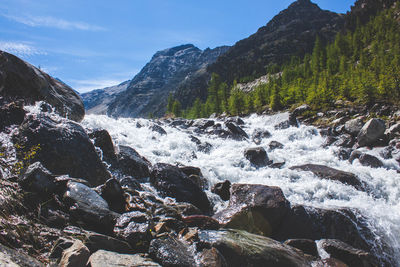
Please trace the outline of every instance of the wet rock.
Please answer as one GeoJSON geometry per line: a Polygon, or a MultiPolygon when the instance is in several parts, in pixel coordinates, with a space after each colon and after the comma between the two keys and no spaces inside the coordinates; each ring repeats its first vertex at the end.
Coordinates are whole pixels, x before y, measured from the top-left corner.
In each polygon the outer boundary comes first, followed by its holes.
{"type": "Polygon", "coordinates": [[[21,187],[25,190],[31,192],[35,192],[43,195],[48,196],[55,192],[57,186],[54,177],[40,162],[35,162],[37,163],[32,164],[28,167],[26,171],[19,180],[21,187]]]}
{"type": "Polygon", "coordinates": [[[194,122],[192,126],[202,130],[204,130],[210,127],[214,126],[215,122],[212,120],[196,120],[198,121],[194,122]]]}
{"type": "Polygon", "coordinates": [[[26,112],[23,108],[23,102],[21,101],[17,101],[5,105],[0,107],[0,131],[4,130],[4,128],[13,125],[20,125],[24,120],[26,113],[26,112]]]}
{"type": "Polygon", "coordinates": [[[282,190],[277,187],[272,187],[261,185],[233,184],[231,188],[231,195],[228,207],[213,216],[220,224],[226,228],[241,229],[253,233],[269,236],[277,229],[287,213],[290,209],[290,205],[284,196],[282,190]]]}
{"type": "Polygon", "coordinates": [[[205,229],[216,230],[220,228],[219,222],[211,217],[202,215],[195,215],[191,216],[183,217],[182,220],[187,226],[192,227],[197,227],[201,229],[205,229]]]}
{"type": "Polygon", "coordinates": [[[134,177],[130,176],[123,176],[123,177],[119,179],[119,183],[123,188],[127,188],[130,190],[137,190],[142,191],[142,189],[141,185],[134,177]]]}
{"type": "Polygon", "coordinates": [[[225,259],[222,255],[217,249],[212,247],[211,249],[205,249],[201,252],[200,257],[200,265],[203,267],[228,267],[228,265],[225,259]]]}
{"type": "Polygon", "coordinates": [[[242,125],[246,124],[244,122],[240,117],[236,116],[237,117],[231,117],[226,120],[226,122],[230,122],[234,123],[238,125],[242,125]]]}
{"type": "Polygon", "coordinates": [[[289,116],[288,120],[282,122],[274,126],[275,130],[282,130],[287,129],[291,127],[299,127],[296,117],[294,114],[289,114],[289,116]]]}
{"type": "Polygon", "coordinates": [[[340,160],[347,160],[349,159],[352,152],[352,149],[348,148],[344,148],[343,147],[339,148],[337,152],[336,153],[336,154],[340,160]]]}
{"type": "Polygon", "coordinates": [[[203,143],[197,138],[193,136],[190,136],[192,142],[193,142],[197,145],[197,149],[202,152],[207,153],[209,153],[212,148],[212,145],[207,142],[203,143]]]}
{"type": "Polygon", "coordinates": [[[311,109],[310,105],[304,104],[298,107],[294,110],[293,110],[292,114],[297,117],[298,116],[303,114],[304,112],[312,110],[311,109]]]}
{"type": "Polygon", "coordinates": [[[241,140],[248,139],[249,137],[245,131],[242,128],[235,124],[231,122],[225,122],[225,126],[229,129],[229,133],[230,132],[233,139],[237,140],[241,140]]]}
{"type": "Polygon", "coordinates": [[[223,230],[217,231],[207,230],[199,231],[200,246],[217,249],[225,259],[228,266],[265,266],[288,267],[310,266],[310,262],[300,253],[292,247],[284,245],[279,242],[269,238],[248,233],[244,231],[232,230],[223,230]]]}
{"type": "Polygon", "coordinates": [[[66,191],[63,198],[64,202],[69,206],[69,211],[76,221],[80,221],[85,223],[86,227],[95,229],[97,231],[106,233],[111,231],[114,225],[115,220],[119,215],[109,210],[109,207],[106,201],[92,189],[82,184],[73,182],[68,182],[66,191]]]}
{"type": "Polygon", "coordinates": [[[252,135],[252,139],[255,144],[259,145],[262,141],[263,139],[270,138],[272,135],[269,131],[260,129],[256,129],[253,133],[252,135]]]}
{"type": "Polygon", "coordinates": [[[367,267],[378,266],[372,262],[374,262],[372,258],[369,253],[353,247],[339,240],[331,239],[325,239],[320,241],[320,244],[323,249],[331,255],[331,257],[336,258],[340,260],[346,264],[350,266],[354,266],[367,267]]]}
{"type": "Polygon", "coordinates": [[[24,253],[22,253],[18,251],[7,247],[1,244],[0,245],[0,266],[9,267],[44,267],[44,264],[43,264],[30,256],[24,253]]]}
{"type": "Polygon", "coordinates": [[[336,139],[338,140],[334,142],[333,145],[341,147],[350,148],[352,148],[356,142],[355,138],[349,134],[343,134],[336,139]]]}
{"type": "Polygon", "coordinates": [[[329,258],[327,259],[323,259],[316,261],[318,262],[313,262],[313,264],[316,264],[312,266],[319,267],[351,267],[339,260],[334,258],[329,258]]]}
{"type": "Polygon", "coordinates": [[[327,136],[322,146],[325,147],[331,146],[331,145],[335,143],[338,139],[336,136],[327,136]]]}
{"type": "Polygon", "coordinates": [[[355,151],[352,151],[349,158],[349,162],[352,163],[353,163],[353,162],[355,159],[359,159],[362,154],[363,154],[362,152],[358,150],[353,150],[355,151]]]}
{"type": "Polygon", "coordinates": [[[398,123],[393,125],[387,130],[386,130],[385,134],[390,138],[388,139],[392,139],[396,137],[400,132],[400,123],[398,123]]]}
{"type": "Polygon", "coordinates": [[[105,184],[100,188],[100,196],[107,201],[111,210],[119,213],[123,213],[126,209],[127,204],[125,199],[124,192],[120,184],[115,178],[110,178],[112,179],[107,180],[105,184]]]}
{"type": "Polygon", "coordinates": [[[137,211],[125,213],[118,218],[115,225],[114,229],[114,233],[116,237],[120,238],[127,241],[133,248],[139,251],[146,251],[147,248],[152,237],[151,233],[153,225],[149,217],[145,213],[137,211]]]}
{"type": "Polygon", "coordinates": [[[284,145],[282,143],[275,141],[271,141],[268,146],[269,147],[269,151],[272,151],[276,149],[283,149],[284,145]]]}
{"type": "Polygon", "coordinates": [[[350,185],[354,187],[359,190],[364,190],[364,187],[362,183],[354,174],[347,172],[341,171],[336,169],[321,165],[313,164],[305,164],[307,165],[295,166],[291,167],[290,169],[294,170],[309,171],[311,172],[318,177],[324,179],[332,180],[341,182],[342,183],[350,185]]]}
{"type": "Polygon", "coordinates": [[[60,237],[54,244],[51,250],[50,254],[50,258],[56,258],[58,259],[62,257],[62,255],[63,251],[69,248],[74,244],[74,241],[75,240],[62,237],[60,237]]]}
{"type": "Polygon", "coordinates": [[[353,136],[357,136],[363,127],[364,125],[363,119],[361,118],[357,118],[350,120],[345,123],[344,126],[344,130],[348,133],[353,136]]]}
{"type": "Polygon", "coordinates": [[[284,162],[274,162],[276,163],[271,163],[269,166],[270,168],[279,169],[283,167],[286,163],[284,162]]]}
{"type": "Polygon", "coordinates": [[[189,267],[192,266],[196,266],[194,256],[190,250],[188,245],[179,240],[173,236],[169,235],[170,236],[163,237],[156,239],[152,240],[150,244],[149,251],[150,256],[163,266],[167,267],[171,267],[176,266],[176,267],[185,266],[189,267]]]}
{"type": "Polygon", "coordinates": [[[385,159],[388,160],[386,159],[391,159],[392,157],[393,147],[388,146],[386,147],[380,152],[380,156],[385,159]]]}
{"type": "Polygon", "coordinates": [[[318,251],[317,248],[316,243],[314,240],[306,239],[289,239],[284,242],[285,245],[288,245],[296,248],[301,250],[302,251],[306,254],[313,255],[311,256],[319,257],[318,251]]]}
{"type": "Polygon", "coordinates": [[[384,166],[382,162],[376,157],[366,153],[362,153],[359,158],[358,157],[360,163],[364,166],[366,166],[374,168],[380,168],[384,166]]]}
{"type": "Polygon", "coordinates": [[[253,166],[258,167],[264,167],[271,163],[270,162],[267,153],[264,148],[260,147],[256,147],[258,148],[249,148],[245,150],[244,155],[250,162],[253,166]]]}
{"type": "Polygon", "coordinates": [[[154,124],[151,127],[150,125],[150,130],[153,130],[151,131],[156,132],[160,134],[161,135],[167,135],[167,133],[161,126],[154,124]]]}
{"type": "Polygon", "coordinates": [[[188,176],[193,175],[203,176],[201,172],[201,169],[197,167],[189,166],[182,166],[184,167],[179,167],[180,170],[188,176]]]}
{"type": "Polygon", "coordinates": [[[230,199],[230,192],[231,182],[228,180],[223,181],[225,182],[221,182],[216,184],[212,187],[211,192],[216,194],[220,196],[222,200],[226,201],[230,199]]]}
{"type": "Polygon", "coordinates": [[[78,124],[69,120],[61,119],[60,120],[51,118],[46,115],[28,116],[19,129],[19,133],[15,141],[27,149],[39,145],[40,147],[35,156],[35,160],[40,161],[51,173],[59,175],[67,174],[73,177],[79,177],[88,181],[92,186],[96,186],[105,182],[110,176],[110,175],[97,154],[95,148],[84,129],[78,124]]]}
{"type": "Polygon", "coordinates": [[[177,201],[182,202],[188,202],[194,205],[204,212],[210,212],[210,203],[208,199],[206,194],[191,180],[177,167],[172,165],[161,163],[157,163],[159,164],[154,165],[151,173],[150,180],[151,184],[159,191],[162,196],[167,196],[174,197],[177,201]]]}
{"type": "Polygon", "coordinates": [[[102,150],[103,154],[103,160],[107,161],[111,161],[116,160],[116,155],[115,150],[112,139],[110,135],[107,130],[101,129],[97,129],[91,133],[90,132],[89,137],[94,140],[94,145],[102,150]]]}
{"type": "Polygon", "coordinates": [[[198,208],[193,205],[189,203],[176,203],[174,206],[174,207],[182,216],[199,215],[203,213],[198,209],[198,208]]]}
{"type": "Polygon", "coordinates": [[[76,240],[72,246],[64,251],[62,255],[62,257],[59,264],[60,267],[86,267],[86,265],[90,255],[90,251],[89,250],[81,241],[77,240],[76,240]]]}
{"type": "Polygon", "coordinates": [[[379,139],[384,138],[384,135],[386,128],[384,121],[379,119],[372,119],[366,123],[363,127],[359,133],[357,137],[357,142],[360,147],[369,146],[375,146],[379,140],[379,139]]]}
{"type": "Polygon", "coordinates": [[[136,267],[152,266],[157,267],[161,267],[160,265],[154,262],[150,259],[142,256],[138,254],[132,255],[124,254],[120,254],[104,250],[99,250],[91,255],[88,261],[88,265],[91,267],[119,267],[123,266],[136,267]]]}
{"type": "Polygon", "coordinates": [[[130,147],[126,146],[119,146],[119,152],[117,156],[117,163],[114,168],[126,175],[135,177],[139,179],[149,177],[150,173],[149,168],[151,167],[151,163],[147,159],[143,157],[134,149],[130,147]]]}

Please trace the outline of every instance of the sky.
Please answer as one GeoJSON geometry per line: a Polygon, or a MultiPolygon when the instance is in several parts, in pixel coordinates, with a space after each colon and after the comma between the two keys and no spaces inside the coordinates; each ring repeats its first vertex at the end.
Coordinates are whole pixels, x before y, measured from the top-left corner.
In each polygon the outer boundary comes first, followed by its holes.
{"type": "MultiPolygon", "coordinates": [[[[7,51],[40,68],[56,78],[60,79],[81,93],[96,89],[114,85],[133,78],[145,65],[157,51],[183,44],[193,44],[201,49],[212,48],[223,45],[232,45],[254,33],[282,10],[288,7],[294,0],[205,0],[199,1],[189,0],[24,0],[0,0],[0,50],[7,51]]],[[[343,13],[347,12],[355,0],[313,0],[323,9],[343,13]]]]}

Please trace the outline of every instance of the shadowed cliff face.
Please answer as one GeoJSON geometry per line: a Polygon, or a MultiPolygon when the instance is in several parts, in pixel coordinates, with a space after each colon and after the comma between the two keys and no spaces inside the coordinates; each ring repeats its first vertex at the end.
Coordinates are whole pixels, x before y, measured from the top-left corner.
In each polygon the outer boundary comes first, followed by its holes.
{"type": "Polygon", "coordinates": [[[129,84],[126,90],[121,92],[112,100],[107,103],[108,107],[107,112],[108,115],[119,117],[144,117],[151,113],[155,115],[163,115],[165,111],[168,96],[170,92],[174,92],[180,83],[193,73],[203,68],[212,63],[229,48],[227,47],[220,47],[213,49],[207,49],[203,51],[192,45],[184,45],[157,52],[151,60],[129,84]]]}
{"type": "Polygon", "coordinates": [[[238,79],[249,76],[256,78],[266,74],[266,70],[268,66],[276,63],[280,64],[288,60],[293,56],[297,56],[301,57],[312,51],[317,34],[323,40],[332,40],[338,31],[343,27],[345,16],[331,12],[322,10],[315,4],[307,0],[300,0],[295,2],[272,19],[266,26],[262,27],[254,34],[249,37],[238,42],[226,53],[217,59],[215,63],[210,65],[205,72],[200,75],[194,75],[192,80],[186,82],[178,91],[176,95],[184,104],[188,103],[192,103],[197,96],[204,97],[209,79],[211,73],[215,72],[221,76],[222,80],[232,83],[234,79],[238,79]]]}
{"type": "Polygon", "coordinates": [[[61,82],[51,77],[47,74],[37,68],[13,55],[2,51],[0,51],[0,96],[11,99],[24,99],[26,103],[33,103],[36,101],[44,101],[54,106],[57,112],[61,115],[76,121],[81,121],[83,118],[85,113],[83,103],[80,97],[73,90],[73,89],[61,82]]]}

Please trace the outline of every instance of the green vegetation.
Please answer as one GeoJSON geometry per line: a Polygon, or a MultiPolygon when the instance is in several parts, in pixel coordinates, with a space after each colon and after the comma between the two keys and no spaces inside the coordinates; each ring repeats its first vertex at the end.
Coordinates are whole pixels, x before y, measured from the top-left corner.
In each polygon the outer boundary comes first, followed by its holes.
{"type": "MultiPolygon", "coordinates": [[[[276,65],[268,67],[269,82],[258,86],[251,93],[242,92],[235,82],[230,88],[217,74],[213,74],[208,89],[208,98],[203,104],[198,98],[189,109],[183,112],[179,109],[171,110],[176,116],[183,116],[190,118],[207,117],[214,113],[219,114],[224,112],[234,115],[241,115],[264,110],[268,106],[275,111],[302,103],[307,103],[316,110],[329,108],[334,105],[335,101],[341,99],[368,105],[381,101],[396,104],[400,101],[400,27],[395,15],[400,9],[396,7],[382,12],[365,25],[356,27],[355,31],[338,34],[333,43],[325,44],[317,37],[312,54],[308,54],[302,59],[294,57],[287,63],[281,66],[276,65]]],[[[171,95],[172,106],[168,103],[169,108],[176,105],[171,95]]],[[[237,77],[242,81],[248,81],[249,77],[243,78],[237,77]]]]}
{"type": "Polygon", "coordinates": [[[40,149],[40,145],[33,146],[29,150],[25,151],[24,152],[24,148],[20,145],[18,144],[14,145],[14,146],[17,152],[17,158],[21,159],[19,160],[10,160],[11,156],[4,147],[0,148],[0,168],[11,173],[13,175],[18,175],[22,173],[31,163],[31,162],[35,157],[37,153],[40,149]]]}

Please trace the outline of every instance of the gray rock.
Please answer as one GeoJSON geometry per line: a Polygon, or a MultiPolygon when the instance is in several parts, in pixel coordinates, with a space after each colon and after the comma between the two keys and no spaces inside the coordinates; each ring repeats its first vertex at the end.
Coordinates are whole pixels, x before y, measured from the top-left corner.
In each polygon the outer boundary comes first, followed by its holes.
{"type": "Polygon", "coordinates": [[[362,118],[357,118],[350,120],[345,123],[344,126],[345,131],[353,136],[357,136],[361,130],[364,125],[362,118]]]}
{"type": "Polygon", "coordinates": [[[249,148],[245,150],[244,155],[250,162],[253,166],[258,167],[264,167],[271,163],[270,162],[267,153],[264,148],[260,147],[256,147],[258,148],[249,148]]]}
{"type": "Polygon", "coordinates": [[[44,264],[40,263],[40,262],[24,253],[22,253],[13,249],[7,247],[0,244],[0,266],[5,267],[44,267],[44,264]]]}
{"type": "Polygon", "coordinates": [[[289,239],[284,242],[285,245],[288,245],[296,248],[299,249],[305,253],[316,257],[319,257],[319,253],[318,252],[316,243],[314,240],[306,239],[289,239]]]}
{"type": "Polygon", "coordinates": [[[269,151],[272,151],[276,149],[283,149],[284,145],[282,143],[275,141],[271,141],[268,146],[269,147],[269,151]]]}
{"type": "Polygon", "coordinates": [[[241,140],[248,139],[249,137],[245,131],[240,127],[234,123],[232,122],[225,122],[225,125],[229,130],[231,137],[236,140],[241,140]]]}
{"type": "Polygon", "coordinates": [[[0,107],[0,131],[3,131],[5,127],[7,127],[13,125],[20,125],[23,121],[25,117],[26,113],[26,112],[23,108],[23,102],[21,101],[17,101],[10,103],[0,107]]]}
{"type": "Polygon", "coordinates": [[[272,136],[270,132],[266,130],[258,129],[257,129],[253,132],[252,137],[252,139],[255,144],[259,145],[262,141],[263,139],[270,138],[272,136]]]}
{"type": "Polygon", "coordinates": [[[150,129],[154,132],[156,132],[160,134],[161,135],[167,135],[167,132],[160,126],[156,124],[152,124],[154,125],[150,126],[150,129]]]}
{"type": "Polygon", "coordinates": [[[130,147],[121,145],[119,148],[119,152],[117,156],[117,162],[114,167],[117,172],[121,172],[125,175],[132,176],[136,178],[144,178],[149,177],[150,173],[149,168],[151,167],[151,163],[147,159],[143,157],[134,149],[130,147]]]}
{"type": "Polygon", "coordinates": [[[63,251],[62,257],[59,264],[60,267],[86,267],[90,254],[89,250],[80,240],[76,240],[72,246],[67,249],[63,251]]]}
{"type": "Polygon", "coordinates": [[[228,180],[224,180],[226,181],[215,184],[210,191],[220,196],[222,200],[226,201],[230,199],[230,192],[231,182],[228,180]]]}
{"type": "Polygon", "coordinates": [[[305,112],[311,110],[311,107],[309,105],[305,104],[302,105],[298,107],[294,110],[293,110],[292,114],[295,116],[297,116],[301,115],[305,112]]]}
{"type": "Polygon", "coordinates": [[[35,162],[37,163],[32,164],[28,167],[26,171],[19,180],[21,187],[25,190],[31,192],[35,192],[46,196],[50,195],[55,191],[57,186],[53,175],[45,168],[43,166],[40,162],[35,162]]]}
{"type": "Polygon", "coordinates": [[[387,130],[386,130],[385,134],[390,138],[388,139],[392,139],[396,137],[400,132],[400,123],[398,123],[393,125],[387,130]]]}
{"type": "Polygon", "coordinates": [[[123,266],[136,267],[152,266],[157,267],[162,267],[156,263],[149,259],[137,254],[133,255],[124,254],[120,254],[104,250],[98,250],[97,252],[93,253],[90,257],[87,264],[91,267],[119,267],[123,266]]]}
{"type": "Polygon", "coordinates": [[[201,253],[199,259],[200,257],[200,263],[202,267],[228,267],[228,265],[225,259],[219,251],[215,248],[210,248],[212,249],[204,249],[201,253]]]}
{"type": "Polygon", "coordinates": [[[126,209],[126,205],[127,205],[123,190],[120,184],[115,178],[110,178],[112,179],[107,180],[105,184],[104,185],[100,187],[100,193],[101,197],[107,201],[111,210],[119,213],[123,213],[126,209]]]}
{"type": "Polygon", "coordinates": [[[374,168],[380,168],[384,166],[384,164],[376,157],[366,153],[362,153],[364,154],[361,154],[359,158],[358,158],[360,163],[364,166],[368,166],[374,168]]]}
{"type": "Polygon", "coordinates": [[[366,123],[361,130],[358,135],[357,138],[358,145],[361,147],[368,146],[375,146],[379,139],[384,138],[384,134],[386,129],[385,123],[383,120],[377,119],[372,119],[366,123]]]}
{"type": "Polygon", "coordinates": [[[110,135],[107,130],[101,129],[97,129],[91,133],[90,132],[89,137],[94,140],[94,145],[102,150],[103,158],[103,160],[108,161],[112,161],[116,159],[116,155],[115,150],[112,139],[110,135]]]}

